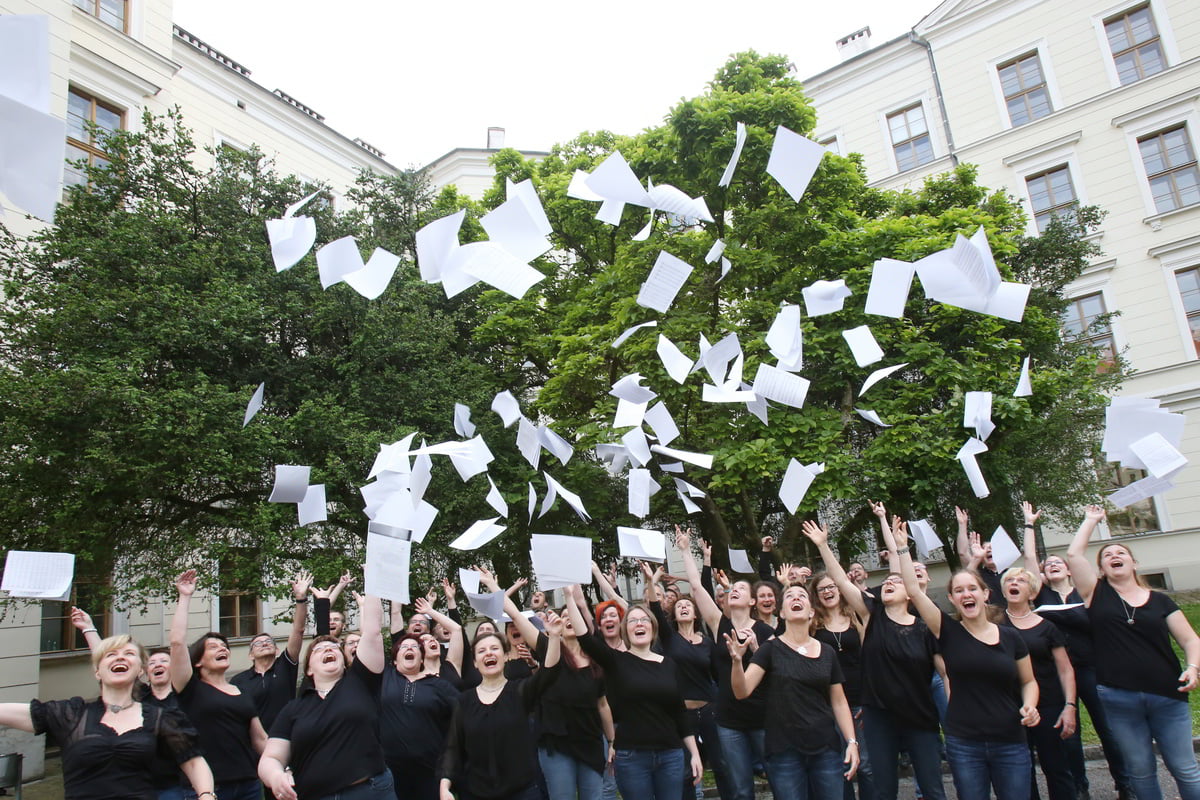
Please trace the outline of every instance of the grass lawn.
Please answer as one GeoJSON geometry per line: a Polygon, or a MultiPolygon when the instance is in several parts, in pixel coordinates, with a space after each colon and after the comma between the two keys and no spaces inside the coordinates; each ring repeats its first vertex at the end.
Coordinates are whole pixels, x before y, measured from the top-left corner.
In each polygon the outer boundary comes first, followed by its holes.
{"type": "MultiPolygon", "coordinates": [[[[1185,597],[1175,597],[1176,601],[1194,628],[1200,631],[1200,602],[1185,602],[1185,597]]],[[[1079,710],[1079,717],[1082,737],[1086,744],[1100,743],[1086,710],[1081,706],[1079,710]]],[[[1200,729],[1200,689],[1190,693],[1189,702],[1193,723],[1193,731],[1200,729]]],[[[1185,658],[1179,647],[1175,644],[1175,649],[1181,663],[1185,663],[1185,658]]]]}

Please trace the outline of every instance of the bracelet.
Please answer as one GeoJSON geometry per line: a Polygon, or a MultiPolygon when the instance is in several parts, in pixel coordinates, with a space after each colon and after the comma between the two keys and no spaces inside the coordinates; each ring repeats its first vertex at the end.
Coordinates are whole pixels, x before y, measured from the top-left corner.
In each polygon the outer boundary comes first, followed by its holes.
{"type": "Polygon", "coordinates": [[[99,633],[95,627],[91,627],[93,628],[89,628],[81,630],[81,634],[85,635],[88,633],[99,633]]]}
{"type": "Polygon", "coordinates": [[[1200,670],[1200,666],[1193,664],[1188,663],[1187,665],[1186,663],[1186,668],[1200,670]]]}
{"type": "Polygon", "coordinates": [[[308,596],[301,598],[294,598],[294,602],[297,604],[303,604],[308,602],[308,596]]]}
{"type": "Polygon", "coordinates": [[[1036,526],[1032,523],[1025,523],[1023,527],[1028,528],[1032,529],[1036,526]]]}
{"type": "Polygon", "coordinates": [[[856,745],[856,747],[859,743],[857,739],[849,739],[847,740],[846,741],[847,745],[856,745]]]}
{"type": "Polygon", "coordinates": [[[1077,702],[1075,701],[1066,701],[1066,705],[1072,707],[1077,708],[1077,702]]]}
{"type": "Polygon", "coordinates": [[[205,791],[197,794],[197,800],[207,795],[213,798],[213,800],[217,800],[217,795],[212,791],[205,791]]]}
{"type": "Polygon", "coordinates": [[[906,546],[902,548],[898,548],[896,551],[897,555],[909,554],[910,550],[910,547],[906,545],[906,546]]]}

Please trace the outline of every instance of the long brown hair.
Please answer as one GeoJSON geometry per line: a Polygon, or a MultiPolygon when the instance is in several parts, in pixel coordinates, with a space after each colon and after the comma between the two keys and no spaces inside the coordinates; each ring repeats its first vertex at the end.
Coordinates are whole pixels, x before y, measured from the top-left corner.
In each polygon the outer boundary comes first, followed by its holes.
{"type": "MultiPolygon", "coordinates": [[[[826,570],[813,575],[810,582],[813,588],[811,593],[815,596],[813,603],[816,614],[814,621],[814,630],[826,628],[830,615],[830,611],[826,609],[820,599],[819,586],[822,580],[827,579],[833,580],[826,570]]],[[[837,610],[848,618],[861,637],[865,630],[865,624],[857,612],[851,608],[845,595],[834,581],[835,587],[838,591],[839,599],[837,610]]]]}

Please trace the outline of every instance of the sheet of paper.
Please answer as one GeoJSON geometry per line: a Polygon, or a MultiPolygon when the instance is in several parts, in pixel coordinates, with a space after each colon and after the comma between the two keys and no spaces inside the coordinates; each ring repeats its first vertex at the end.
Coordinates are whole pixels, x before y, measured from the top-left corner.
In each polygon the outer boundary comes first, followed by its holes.
{"type": "Polygon", "coordinates": [[[884,353],[876,341],[868,325],[863,325],[852,329],[844,330],[842,334],[849,347],[856,362],[859,367],[864,367],[882,360],[884,353]]]}
{"type": "MultiPolygon", "coordinates": [[[[432,457],[424,453],[414,459],[409,477],[409,490],[412,496],[414,505],[421,500],[432,479],[432,457]]],[[[426,445],[423,439],[422,446],[426,445]]]]}
{"type": "Polygon", "coordinates": [[[925,559],[934,550],[943,545],[930,523],[923,520],[912,520],[907,524],[916,546],[918,555],[921,559],[925,559]]]}
{"type": "Polygon", "coordinates": [[[304,498],[298,505],[298,525],[302,527],[314,522],[319,522],[327,520],[326,492],[324,483],[309,486],[304,498]]]}
{"type": "Polygon", "coordinates": [[[396,472],[407,473],[411,470],[408,455],[411,444],[416,432],[408,434],[404,439],[394,443],[380,446],[380,451],[375,460],[367,478],[373,478],[383,472],[396,472]]]}
{"type": "Polygon", "coordinates": [[[714,384],[719,386],[728,382],[728,375],[731,363],[743,352],[737,334],[733,333],[724,337],[714,345],[704,347],[703,336],[698,364],[707,371],[714,384]]]}
{"type": "Polygon", "coordinates": [[[0,17],[0,95],[44,114],[51,113],[51,78],[49,17],[42,14],[6,14],[0,17]]]}
{"type": "Polygon", "coordinates": [[[491,404],[491,409],[501,417],[504,427],[507,428],[522,417],[518,402],[510,391],[506,390],[496,394],[491,404]]]}
{"type": "Polygon", "coordinates": [[[628,510],[631,515],[643,519],[650,513],[650,486],[652,479],[650,470],[642,468],[634,468],[629,471],[627,481],[628,510]]]}
{"type": "Polygon", "coordinates": [[[734,384],[725,383],[719,386],[708,384],[702,384],[702,398],[703,402],[722,403],[749,403],[757,401],[760,397],[751,390],[737,388],[734,384]]]}
{"type": "Polygon", "coordinates": [[[1152,477],[1168,480],[1188,464],[1188,459],[1161,434],[1156,432],[1148,435],[1132,443],[1130,449],[1144,465],[1152,477]]]}
{"type": "Polygon", "coordinates": [[[473,569],[458,568],[458,583],[464,593],[476,594],[480,593],[480,587],[481,573],[473,569]]]}
{"type": "Polygon", "coordinates": [[[648,194],[622,154],[614,150],[602,163],[595,168],[585,181],[587,188],[607,201],[617,201],[644,206],[648,206],[649,202],[648,194]]]}
{"type": "Polygon", "coordinates": [[[261,408],[264,402],[265,382],[259,384],[247,405],[244,413],[243,428],[245,428],[248,424],[256,415],[261,408]]]}
{"type": "Polygon", "coordinates": [[[735,145],[733,152],[723,172],[718,185],[722,187],[729,186],[739,160],[746,140],[747,132],[745,124],[741,122],[736,122],[735,145]]]}
{"type": "Polygon", "coordinates": [[[1011,282],[1002,282],[994,294],[990,297],[981,312],[1015,322],[1022,322],[1031,287],[1026,284],[1011,282]]]}
{"type": "Polygon", "coordinates": [[[520,299],[535,284],[544,279],[545,275],[538,270],[495,243],[490,241],[473,243],[459,248],[457,253],[469,253],[469,257],[463,262],[462,269],[466,274],[514,297],[520,299]]]}
{"type": "Polygon", "coordinates": [[[706,469],[711,469],[713,462],[713,455],[697,453],[670,448],[660,445],[654,445],[649,449],[653,452],[706,469]]]}
{"type": "MultiPolygon", "coordinates": [[[[755,395],[753,400],[747,400],[746,405],[747,411],[756,417],[765,425],[769,425],[768,412],[768,403],[766,398],[755,395]]],[[[742,384],[742,389],[746,390],[750,388],[747,384],[742,384]]]]}
{"type": "Polygon", "coordinates": [[[530,217],[534,222],[538,231],[543,235],[548,236],[552,233],[552,226],[548,219],[541,201],[531,179],[526,179],[516,184],[506,178],[506,198],[519,200],[525,207],[530,217]]]}
{"type": "Polygon", "coordinates": [[[411,492],[403,491],[391,496],[380,508],[375,517],[375,521],[385,525],[411,531],[410,537],[413,542],[421,543],[431,527],[440,510],[423,500],[415,500],[411,492]]]}
{"type": "Polygon", "coordinates": [[[638,324],[626,329],[610,346],[615,349],[619,347],[634,333],[638,330],[648,327],[656,327],[658,323],[655,319],[648,322],[638,324]]]}
{"type": "Polygon", "coordinates": [[[539,440],[537,428],[526,418],[522,416],[519,422],[516,443],[519,451],[525,459],[534,469],[538,468],[540,462],[541,444],[539,440]]]}
{"type": "Polygon", "coordinates": [[[1032,395],[1032,391],[1030,377],[1030,357],[1026,356],[1023,361],[1019,378],[1013,396],[1020,397],[1032,395]]]}
{"type": "Polygon", "coordinates": [[[664,403],[660,401],[646,410],[644,420],[652,429],[659,443],[663,445],[668,445],[679,436],[679,430],[669,411],[664,403]]]}
{"type": "Polygon", "coordinates": [[[871,281],[865,305],[865,313],[893,318],[902,318],[916,268],[911,263],[888,258],[884,258],[876,261],[873,267],[871,281]]]}
{"type": "Polygon", "coordinates": [[[421,278],[427,282],[440,282],[443,268],[449,261],[451,255],[459,246],[458,236],[466,211],[463,209],[451,215],[439,219],[427,224],[416,233],[416,245],[418,265],[421,278]]]}
{"type": "Polygon", "coordinates": [[[817,473],[793,458],[790,461],[778,494],[789,514],[795,514],[799,505],[803,500],[817,473]]]}
{"type": "Polygon", "coordinates": [[[311,466],[285,465],[277,465],[275,469],[275,479],[272,492],[268,499],[269,502],[288,503],[300,503],[303,499],[308,490],[311,466]]]}
{"type": "Polygon", "coordinates": [[[839,311],[843,308],[845,298],[851,296],[852,292],[846,285],[843,278],[833,281],[820,280],[801,290],[808,316],[814,317],[839,311]]]}
{"type": "MultiPolygon", "coordinates": [[[[701,221],[714,221],[712,216],[703,197],[691,197],[676,187],[669,184],[662,184],[651,187],[648,192],[650,208],[657,210],[678,218],[685,224],[695,224],[701,221]]],[[[651,214],[651,224],[654,218],[651,214]]]]}
{"type": "Polygon", "coordinates": [[[367,533],[366,562],[364,573],[364,592],[369,595],[386,599],[403,604],[409,604],[409,580],[411,549],[411,542],[371,533],[367,533]]]}
{"type": "Polygon", "coordinates": [[[972,391],[964,393],[964,413],[963,426],[975,429],[978,439],[984,442],[995,428],[991,420],[992,393],[985,391],[972,391]]]}
{"type": "Polygon", "coordinates": [[[799,202],[822,159],[826,151],[823,146],[780,125],[777,129],[766,172],[777,180],[789,194],[794,201],[799,202]]]}
{"type": "Polygon", "coordinates": [[[644,432],[639,428],[634,428],[623,435],[622,440],[626,452],[631,460],[640,467],[648,464],[651,460],[651,450],[644,432]]]}
{"type": "Polygon", "coordinates": [[[1123,508],[1175,488],[1172,480],[1149,476],[1134,482],[1110,494],[1106,499],[1110,503],[1116,507],[1123,508]]]}
{"type": "Polygon", "coordinates": [[[802,377],[766,364],[760,364],[756,373],[753,389],[755,395],[773,401],[796,408],[802,408],[811,382],[802,377]]]}
{"type": "Polygon", "coordinates": [[[70,553],[9,550],[7,554],[3,578],[0,582],[0,589],[8,593],[10,597],[64,601],[69,601],[75,568],[75,555],[70,553]]]}
{"type": "Polygon", "coordinates": [[[324,245],[317,250],[316,255],[321,285],[324,290],[342,281],[346,275],[364,269],[364,264],[354,236],[345,236],[324,245]]]}
{"type": "Polygon", "coordinates": [[[727,276],[731,268],[731,263],[728,258],[722,257],[721,260],[721,274],[718,283],[727,276]]]}
{"type": "Polygon", "coordinates": [[[891,424],[884,423],[877,413],[873,410],[861,409],[856,408],[855,411],[859,416],[881,427],[892,427],[891,424]]]}
{"type": "Polygon", "coordinates": [[[766,343],[772,356],[778,360],[778,368],[791,372],[800,371],[803,363],[803,341],[801,325],[801,311],[799,306],[794,304],[785,304],[779,310],[765,338],[766,343]]]}
{"type": "MultiPolygon", "coordinates": [[[[489,241],[501,247],[518,261],[527,262],[539,257],[551,249],[551,243],[541,224],[541,219],[536,218],[525,201],[519,198],[511,197],[479,219],[480,223],[489,236],[489,241]]],[[[540,201],[536,209],[541,210],[540,201]]]]}
{"type": "Polygon", "coordinates": [[[528,495],[527,512],[528,514],[527,521],[531,523],[534,517],[534,512],[536,507],[537,497],[535,489],[531,481],[528,484],[528,495]]]}
{"type": "Polygon", "coordinates": [[[385,524],[374,520],[368,522],[368,533],[371,533],[412,542],[413,532],[409,529],[385,524]]]}
{"type": "Polygon", "coordinates": [[[541,445],[559,460],[562,465],[567,464],[574,452],[574,448],[569,442],[543,423],[538,426],[538,438],[541,445]]]}
{"type": "Polygon", "coordinates": [[[306,216],[267,220],[265,224],[271,249],[272,258],[277,272],[281,272],[292,267],[302,259],[311,249],[316,240],[317,233],[315,220],[306,216]]]}
{"type": "Polygon", "coordinates": [[[640,386],[643,377],[636,372],[623,377],[613,384],[609,394],[614,397],[634,403],[646,403],[652,400],[658,395],[647,387],[640,386]]]}
{"type": "Polygon", "coordinates": [[[633,558],[650,562],[662,564],[666,562],[666,538],[660,531],[618,526],[617,531],[618,535],[619,555],[626,558],[633,558]]]}
{"type": "Polygon", "coordinates": [[[456,433],[460,436],[467,438],[474,436],[476,427],[471,420],[471,411],[468,406],[460,403],[454,403],[453,427],[456,433]]]}
{"type": "Polygon", "coordinates": [[[867,377],[859,391],[859,397],[866,393],[867,390],[886,377],[908,365],[908,362],[903,363],[887,367],[881,368],[873,372],[867,377]]]}
{"type": "Polygon", "coordinates": [[[567,196],[572,198],[595,202],[602,202],[605,198],[595,192],[588,187],[587,182],[590,174],[580,169],[576,169],[573,174],[567,189],[567,196]]]}
{"type": "Polygon", "coordinates": [[[368,261],[360,270],[348,273],[343,276],[342,280],[361,295],[370,300],[376,299],[385,291],[393,276],[399,264],[399,257],[381,248],[376,248],[368,261]]]}
{"type": "Polygon", "coordinates": [[[652,270],[640,289],[636,301],[637,305],[664,313],[668,310],[693,270],[691,266],[665,251],[660,251],[652,270]]]}
{"type": "Polygon", "coordinates": [[[738,574],[756,574],[756,570],[752,566],[745,550],[729,548],[728,552],[731,571],[738,574]]]}
{"type": "Polygon", "coordinates": [[[1002,526],[998,526],[994,532],[990,541],[992,548],[992,559],[996,566],[996,571],[1001,574],[1021,558],[1021,550],[1013,541],[1002,526]]]}
{"type": "Polygon", "coordinates": [[[612,425],[613,429],[631,426],[641,426],[648,402],[635,403],[624,399],[618,399],[617,407],[612,425]]]}
{"type": "Polygon", "coordinates": [[[601,205],[595,217],[597,220],[613,226],[616,226],[620,224],[624,209],[626,204],[618,200],[604,200],[601,205]]]}
{"type": "Polygon", "coordinates": [[[680,351],[678,347],[666,337],[659,334],[656,351],[668,375],[679,384],[684,384],[695,362],[680,351]]]}
{"type": "Polygon", "coordinates": [[[470,606],[479,614],[485,618],[500,622],[505,616],[503,611],[504,599],[504,592],[490,593],[468,593],[464,591],[470,606]]]}
{"type": "Polygon", "coordinates": [[[970,483],[972,489],[976,496],[980,498],[986,497],[991,494],[977,461],[976,456],[988,449],[982,441],[971,437],[957,453],[956,457],[959,461],[970,483]]]}
{"type": "Polygon", "coordinates": [[[478,435],[467,441],[461,443],[469,448],[469,452],[464,454],[450,453],[449,457],[461,480],[465,481],[478,474],[487,471],[488,467],[495,459],[482,436],[478,435]]]}
{"type": "Polygon", "coordinates": [[[709,249],[705,257],[705,263],[712,263],[721,258],[726,248],[726,244],[722,239],[717,239],[709,249]]]}
{"type": "Polygon", "coordinates": [[[489,487],[489,491],[485,499],[488,504],[503,518],[507,518],[508,514],[508,504],[490,476],[488,477],[489,487]]]}
{"type": "Polygon", "coordinates": [[[579,496],[573,492],[569,491],[551,476],[547,473],[543,472],[545,479],[550,490],[562,497],[583,521],[590,521],[590,517],[586,511],[579,496]]]}
{"type": "Polygon", "coordinates": [[[591,579],[592,541],[590,537],[532,534],[530,538],[530,551],[531,561],[539,589],[548,590],[576,584],[587,584],[591,579]]]}
{"type": "Polygon", "coordinates": [[[49,222],[53,221],[55,208],[62,194],[62,179],[66,153],[66,121],[0,94],[0,190],[18,207],[37,218],[49,222]]]}
{"type": "Polygon", "coordinates": [[[495,538],[506,529],[506,526],[496,524],[499,517],[477,521],[448,545],[452,548],[462,550],[474,550],[486,544],[495,538]]]}
{"type": "Polygon", "coordinates": [[[677,496],[683,505],[684,506],[685,514],[690,515],[700,512],[702,509],[684,493],[677,491],[677,496]]]}
{"type": "Polygon", "coordinates": [[[474,452],[474,445],[468,441],[459,441],[453,440],[429,445],[423,441],[422,446],[407,452],[409,456],[436,455],[470,457],[474,452]]]}
{"type": "Polygon", "coordinates": [[[1185,420],[1184,415],[1170,412],[1159,407],[1156,399],[1153,406],[1142,403],[1137,404],[1117,402],[1123,398],[1115,398],[1106,410],[1106,426],[1101,446],[1108,460],[1119,462],[1129,468],[1146,469],[1145,465],[1131,449],[1133,443],[1153,433],[1160,433],[1175,449],[1180,449],[1185,420]]]}

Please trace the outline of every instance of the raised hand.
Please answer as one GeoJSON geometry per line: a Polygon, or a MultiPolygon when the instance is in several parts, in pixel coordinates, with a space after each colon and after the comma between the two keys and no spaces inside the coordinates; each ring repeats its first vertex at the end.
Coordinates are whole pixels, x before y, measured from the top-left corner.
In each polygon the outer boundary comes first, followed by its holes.
{"type": "Polygon", "coordinates": [[[878,502],[868,500],[872,513],[879,519],[886,522],[887,516],[887,512],[884,504],[882,501],[878,502]]]}
{"type": "Polygon", "coordinates": [[[773,552],[775,542],[773,537],[769,535],[762,537],[761,546],[763,552],[773,552]]]}
{"type": "Polygon", "coordinates": [[[1027,501],[1022,501],[1021,506],[1025,524],[1027,525],[1031,525],[1037,522],[1041,515],[1040,511],[1035,511],[1033,505],[1027,501]]]}
{"type": "Polygon", "coordinates": [[[737,661],[741,661],[749,645],[749,639],[731,635],[727,633],[724,637],[731,658],[737,661]]]}
{"type": "Polygon", "coordinates": [[[897,550],[902,550],[907,547],[909,543],[908,538],[907,523],[896,514],[893,518],[891,529],[891,535],[897,550]]]}
{"type": "Polygon", "coordinates": [[[547,609],[545,613],[545,619],[544,624],[546,631],[549,635],[561,638],[565,625],[565,620],[554,612],[553,610],[547,609]]]}
{"type": "Polygon", "coordinates": [[[785,587],[789,586],[788,579],[791,569],[795,566],[794,564],[785,562],[775,571],[776,578],[781,585],[785,587]]]}
{"type": "Polygon", "coordinates": [[[675,525],[675,547],[682,552],[690,552],[691,548],[691,538],[688,532],[683,529],[679,525],[675,525]]]}
{"type": "Polygon", "coordinates": [[[718,569],[713,569],[713,577],[717,584],[723,587],[727,591],[730,589],[731,583],[726,573],[722,570],[718,569]]]}
{"type": "Polygon", "coordinates": [[[175,586],[180,597],[191,597],[195,592],[197,585],[197,572],[193,569],[189,569],[180,574],[175,581],[175,586]]]}
{"type": "Polygon", "coordinates": [[[955,505],[955,514],[957,522],[960,528],[965,531],[969,525],[969,513],[965,510],[955,505]]]}
{"type": "Polygon", "coordinates": [[[456,587],[447,577],[442,577],[441,582],[443,593],[448,602],[454,601],[456,594],[456,587]]]}
{"type": "Polygon", "coordinates": [[[712,548],[708,541],[702,539],[700,542],[700,548],[702,556],[702,563],[706,566],[711,566],[711,562],[712,548]]]}
{"type": "Polygon", "coordinates": [[[1086,505],[1084,510],[1086,519],[1094,524],[1106,519],[1106,512],[1102,506],[1096,505],[1086,505]]]}
{"type": "Polygon", "coordinates": [[[310,589],[312,585],[313,577],[311,573],[302,569],[295,576],[292,583],[292,591],[293,599],[299,602],[307,598],[310,589]]]}
{"type": "Polygon", "coordinates": [[[828,531],[827,526],[820,525],[810,520],[805,520],[802,525],[802,533],[818,547],[827,544],[828,540],[828,531]]]}
{"type": "Polygon", "coordinates": [[[433,606],[427,597],[417,597],[414,601],[414,608],[418,614],[429,615],[433,610],[433,606]]]}
{"type": "Polygon", "coordinates": [[[971,559],[981,562],[986,558],[986,551],[982,544],[980,535],[977,532],[971,531],[968,537],[971,559]]]}
{"type": "Polygon", "coordinates": [[[86,612],[72,605],[70,613],[71,624],[79,631],[92,630],[96,629],[92,619],[86,612]]]}

